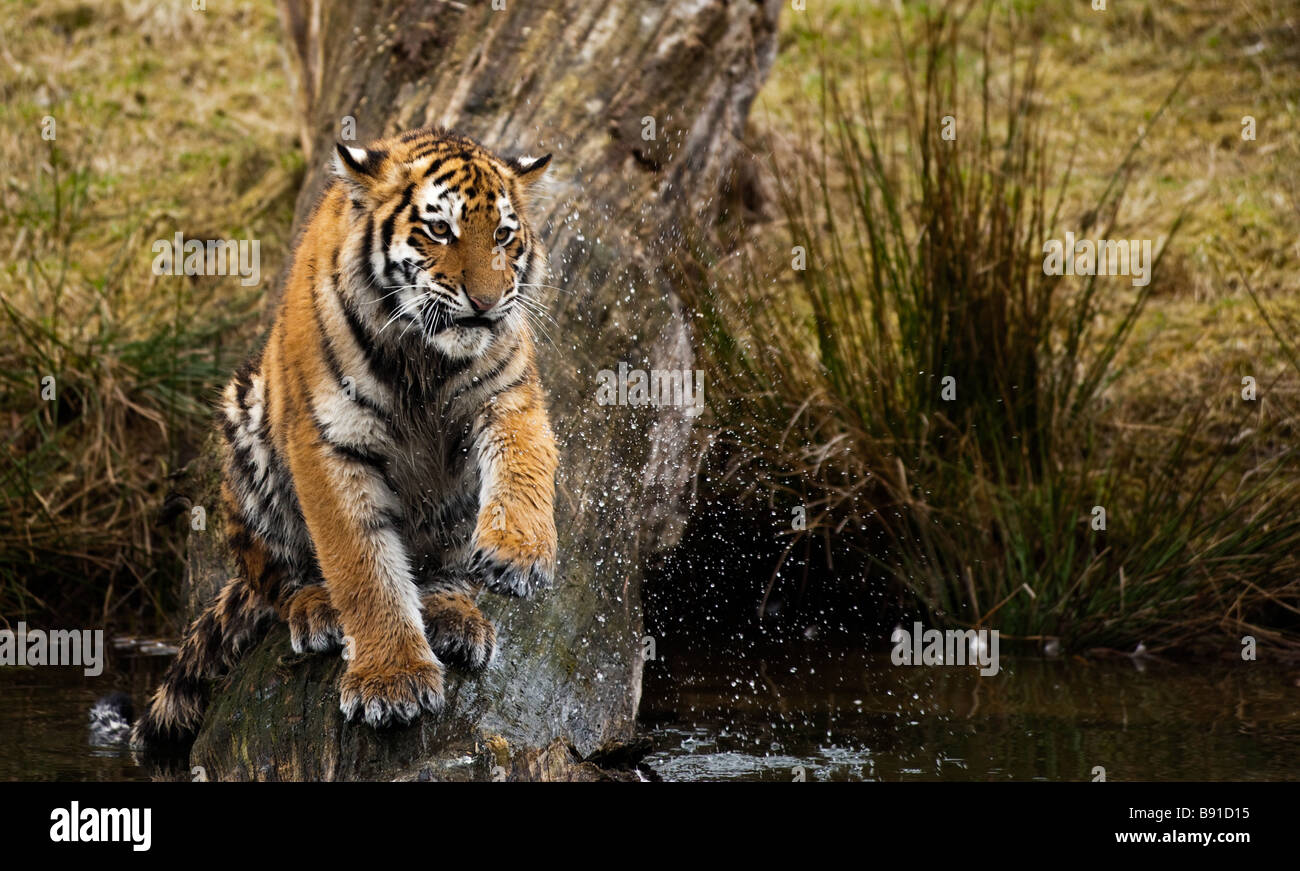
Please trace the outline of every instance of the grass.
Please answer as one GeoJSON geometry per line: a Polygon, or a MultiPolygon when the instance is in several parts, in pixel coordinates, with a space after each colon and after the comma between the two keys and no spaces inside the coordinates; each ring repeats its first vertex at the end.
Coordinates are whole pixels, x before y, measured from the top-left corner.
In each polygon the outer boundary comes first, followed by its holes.
{"type": "Polygon", "coordinates": [[[992,627],[1026,641],[1060,636],[1071,649],[1136,645],[1234,653],[1246,633],[1277,653],[1300,653],[1299,509],[1290,419],[1238,401],[1224,373],[1199,396],[1154,405],[1150,393],[1130,386],[1143,361],[1133,350],[1159,341],[1149,303],[1178,295],[1179,229],[1198,223],[1180,211],[1161,229],[1122,222],[1129,196],[1144,189],[1147,141],[1182,92],[1175,78],[1108,174],[1080,171],[1079,139],[1063,143],[1044,100],[1042,56],[1015,47],[1049,43],[1042,18],[1019,11],[1001,21],[981,16],[1007,4],[978,4],[974,13],[898,16],[893,25],[897,56],[847,61],[841,52],[819,57],[815,111],[791,118],[803,150],[771,140],[773,188],[789,246],[755,241],[732,263],[711,264],[726,277],[693,286],[693,301],[703,313],[702,349],[733,402],[721,409],[735,480],[756,481],[769,498],[805,506],[809,523],[790,537],[834,536],[882,576],[905,588],[936,623],[992,627]],[[1069,230],[1090,238],[1159,238],[1151,283],[1044,275],[1042,242],[1069,230]],[[951,114],[962,121],[955,141],[944,139],[938,119],[951,114]],[[806,251],[807,269],[787,268],[798,250],[806,251]]]}
{"type": "Polygon", "coordinates": [[[0,414],[7,458],[0,473],[0,622],[112,625],[146,631],[167,627],[182,568],[183,521],[163,519],[170,487],[207,433],[211,395],[255,338],[260,288],[242,288],[237,278],[154,276],[152,243],[181,231],[188,238],[253,238],[262,240],[262,277],[274,277],[286,239],[301,170],[279,54],[277,21],[271,3],[192,14],[186,5],[16,3],[5,17],[0,83],[5,99],[0,114],[0,352],[0,414]]]}
{"type": "MultiPolygon", "coordinates": [[[[999,626],[1018,635],[1061,634],[1070,646],[1223,643],[1250,630],[1281,649],[1295,642],[1294,442],[1296,413],[1297,240],[1296,4],[1254,0],[1116,2],[1102,15],[1082,3],[1004,2],[989,26],[948,31],[937,65],[929,65],[926,7],[834,0],[783,13],[781,54],[754,113],[777,171],[769,183],[780,216],[748,237],[743,256],[717,264],[725,280],[698,290],[712,378],[728,391],[733,457],[746,457],[763,498],[807,505],[811,532],[849,540],[861,569],[901,584],[939,620],[999,626]],[[1153,284],[1047,282],[1027,249],[1042,235],[1092,225],[1156,239],[1181,220],[1153,284]],[[948,147],[923,121],[960,96],[959,159],[917,166],[918,155],[948,147]],[[1011,35],[1043,52],[1008,63],[1011,35]],[[804,245],[812,267],[800,274],[788,268],[794,244],[804,245]],[[1260,401],[1239,400],[1241,376],[1258,378],[1260,401]],[[942,400],[938,378],[956,372],[958,401],[942,400]],[[1091,506],[1108,507],[1108,530],[1091,530],[1091,506]],[[1241,116],[1257,117],[1258,140],[1240,139],[1241,116]],[[1006,107],[1026,122],[1008,132],[1006,107]]],[[[178,583],[181,529],[158,524],[169,487],[206,431],[210,393],[254,339],[256,298],[233,280],[152,276],[150,243],[180,230],[189,238],[260,238],[263,278],[274,276],[284,255],[302,165],[272,0],[189,11],[187,4],[18,0],[0,25],[0,416],[7,452],[0,479],[0,624],[18,619],[155,624],[178,583]],[[56,401],[40,399],[44,376],[55,376],[56,401]],[[57,119],[57,139],[40,137],[45,116],[57,119]]]]}

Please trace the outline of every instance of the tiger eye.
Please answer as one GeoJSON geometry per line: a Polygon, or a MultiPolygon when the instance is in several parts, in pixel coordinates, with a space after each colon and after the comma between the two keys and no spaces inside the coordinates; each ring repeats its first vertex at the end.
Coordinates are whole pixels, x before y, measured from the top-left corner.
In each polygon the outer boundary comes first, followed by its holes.
{"type": "Polygon", "coordinates": [[[442,236],[449,235],[451,230],[450,225],[445,221],[437,221],[432,226],[432,231],[435,235],[442,236]]]}
{"type": "Polygon", "coordinates": [[[495,240],[500,243],[504,243],[511,235],[511,231],[505,227],[499,227],[495,233],[495,240]]]}

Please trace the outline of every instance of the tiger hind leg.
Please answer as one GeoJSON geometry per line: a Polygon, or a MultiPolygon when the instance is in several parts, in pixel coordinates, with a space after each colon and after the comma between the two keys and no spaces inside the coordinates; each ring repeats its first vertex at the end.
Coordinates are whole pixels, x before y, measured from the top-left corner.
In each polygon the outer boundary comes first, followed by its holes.
{"type": "MultiPolygon", "coordinates": [[[[481,670],[491,663],[496,654],[496,630],[494,625],[478,608],[471,593],[463,589],[442,587],[429,590],[421,596],[421,608],[425,632],[435,655],[470,670],[481,670]]],[[[330,601],[328,590],[322,584],[310,584],[294,590],[280,610],[289,626],[294,652],[322,653],[338,649],[345,641],[339,614],[330,601]]]]}
{"type": "Polygon", "coordinates": [[[137,748],[163,752],[182,749],[191,742],[201,723],[208,700],[208,682],[227,673],[245,651],[258,640],[274,612],[240,577],[225,583],[214,602],[191,623],[179,652],[152,697],[144,714],[133,728],[131,742],[137,748]]]}
{"type": "Polygon", "coordinates": [[[280,609],[281,615],[289,627],[292,647],[295,653],[324,653],[339,649],[343,645],[344,637],[340,615],[332,604],[328,591],[323,584],[316,583],[299,587],[291,593],[280,609]]]}

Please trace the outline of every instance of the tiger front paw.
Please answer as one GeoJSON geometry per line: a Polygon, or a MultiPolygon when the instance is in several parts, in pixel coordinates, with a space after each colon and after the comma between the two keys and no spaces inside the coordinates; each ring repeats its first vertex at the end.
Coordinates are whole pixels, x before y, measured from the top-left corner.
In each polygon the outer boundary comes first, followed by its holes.
{"type": "Polygon", "coordinates": [[[422,600],[426,634],[434,652],[442,658],[453,661],[471,670],[481,670],[491,663],[496,651],[496,632],[494,624],[480,611],[472,599],[464,593],[434,592],[425,595],[422,600]]]}
{"type": "Polygon", "coordinates": [[[498,551],[480,548],[476,550],[471,560],[471,566],[487,588],[497,593],[521,597],[527,597],[552,583],[553,572],[549,565],[540,561],[521,563],[502,556],[498,551]]]}
{"type": "Polygon", "coordinates": [[[556,532],[553,520],[549,513],[539,513],[535,509],[515,507],[494,503],[482,510],[475,533],[470,567],[493,592],[525,597],[551,584],[554,574],[556,547],[556,532]]]}
{"type": "Polygon", "coordinates": [[[411,722],[424,710],[437,714],[444,705],[442,670],[436,660],[416,663],[400,668],[382,668],[350,667],[340,680],[340,710],[350,723],[362,718],[372,727],[411,722]]]}

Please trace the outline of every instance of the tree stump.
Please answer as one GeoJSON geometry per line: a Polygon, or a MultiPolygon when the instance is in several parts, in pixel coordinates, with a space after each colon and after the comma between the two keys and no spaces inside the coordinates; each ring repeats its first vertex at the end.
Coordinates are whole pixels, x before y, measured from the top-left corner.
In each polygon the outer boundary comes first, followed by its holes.
{"type": "MultiPolygon", "coordinates": [[[[541,370],[562,455],[556,489],[561,558],[556,585],[528,602],[484,594],[479,603],[499,627],[499,659],[486,673],[472,677],[451,671],[444,714],[386,730],[342,723],[335,686],[343,664],[338,656],[293,656],[283,627],[271,632],[218,688],[189,760],[211,779],[597,779],[620,776],[601,767],[633,733],[642,673],[641,577],[646,564],[679,540],[701,448],[685,408],[597,405],[596,390],[600,370],[694,370],[689,324],[664,259],[681,240],[681,221],[716,218],[745,155],[741,142],[748,109],[775,56],[779,0],[663,2],[659,0],[458,2],[280,0],[302,111],[302,137],[310,168],[297,204],[296,225],[301,228],[326,180],[333,143],[355,133],[356,143],[431,123],[446,126],[507,154],[554,153],[549,199],[540,199],[532,217],[550,251],[553,323],[540,341],[541,370]]],[[[226,574],[217,517],[190,549],[191,600],[201,600],[226,574]]],[[[210,451],[200,465],[195,504],[215,505],[210,451]]]]}

